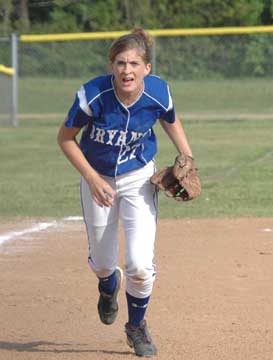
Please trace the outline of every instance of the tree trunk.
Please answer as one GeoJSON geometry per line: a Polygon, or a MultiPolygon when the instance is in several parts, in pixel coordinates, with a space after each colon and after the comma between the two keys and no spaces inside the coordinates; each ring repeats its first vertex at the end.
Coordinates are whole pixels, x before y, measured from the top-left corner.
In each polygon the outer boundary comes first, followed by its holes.
{"type": "Polygon", "coordinates": [[[30,24],[28,6],[28,0],[20,0],[19,11],[19,19],[21,26],[21,30],[26,31],[30,29],[30,24]]]}

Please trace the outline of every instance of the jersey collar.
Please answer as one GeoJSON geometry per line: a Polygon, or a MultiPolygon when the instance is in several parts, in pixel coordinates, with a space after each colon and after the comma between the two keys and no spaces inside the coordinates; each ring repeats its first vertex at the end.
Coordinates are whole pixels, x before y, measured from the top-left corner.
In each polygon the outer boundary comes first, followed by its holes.
{"type": "Polygon", "coordinates": [[[141,92],[139,94],[135,101],[133,102],[129,105],[125,105],[120,99],[121,98],[119,98],[114,85],[114,75],[112,75],[111,80],[112,85],[113,89],[116,99],[123,107],[127,109],[131,107],[139,101],[139,100],[142,96],[145,90],[145,83],[143,80],[143,88],[141,92]]]}

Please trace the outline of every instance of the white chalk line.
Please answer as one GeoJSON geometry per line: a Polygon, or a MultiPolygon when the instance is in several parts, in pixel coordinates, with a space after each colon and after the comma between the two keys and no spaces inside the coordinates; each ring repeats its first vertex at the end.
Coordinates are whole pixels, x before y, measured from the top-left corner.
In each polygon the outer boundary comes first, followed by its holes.
{"type": "Polygon", "coordinates": [[[20,231],[12,231],[5,233],[7,234],[0,235],[0,246],[9,241],[22,237],[27,234],[30,234],[40,232],[53,227],[59,227],[62,222],[73,221],[82,221],[83,219],[82,217],[78,216],[69,216],[71,217],[66,217],[64,218],[60,221],[54,220],[50,222],[40,222],[28,228],[24,229],[20,231]]]}
{"type": "MultiPolygon", "coordinates": [[[[34,233],[41,232],[47,229],[60,226],[63,222],[76,221],[83,221],[83,217],[79,216],[69,216],[71,217],[66,217],[60,220],[61,221],[54,220],[50,222],[41,222],[30,227],[22,230],[20,231],[12,231],[2,235],[0,235],[0,246],[9,241],[25,236],[26,234],[30,234],[34,233]]],[[[271,233],[272,231],[273,233],[273,229],[269,228],[263,228],[259,231],[271,233]]]]}

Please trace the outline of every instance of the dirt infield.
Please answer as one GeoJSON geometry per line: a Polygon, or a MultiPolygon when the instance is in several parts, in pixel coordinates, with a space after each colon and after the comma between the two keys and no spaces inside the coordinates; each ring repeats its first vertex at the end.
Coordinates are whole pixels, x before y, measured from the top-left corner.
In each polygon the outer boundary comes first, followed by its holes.
{"type": "MultiPolygon", "coordinates": [[[[156,359],[215,360],[271,360],[273,352],[273,218],[266,219],[249,218],[241,219],[159,221],[156,249],[157,279],[147,315],[148,324],[159,353],[156,359]]],[[[125,304],[124,283],[120,297],[120,313],[115,325],[107,326],[100,323],[96,310],[97,296],[97,283],[87,264],[87,245],[84,225],[80,222],[64,222],[45,230],[25,235],[0,246],[1,301],[0,314],[0,360],[87,359],[93,360],[112,359],[120,360],[136,358],[126,344],[123,327],[127,317],[125,304]]],[[[0,235],[11,230],[23,229],[33,223],[32,218],[18,223],[0,221],[0,235]]],[[[124,247],[121,239],[120,265],[123,266],[124,247]]]]}

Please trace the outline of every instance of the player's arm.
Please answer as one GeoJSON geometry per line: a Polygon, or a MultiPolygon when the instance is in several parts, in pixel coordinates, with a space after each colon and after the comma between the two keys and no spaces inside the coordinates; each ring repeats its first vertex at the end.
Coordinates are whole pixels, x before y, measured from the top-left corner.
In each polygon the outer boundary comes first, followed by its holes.
{"type": "Polygon", "coordinates": [[[179,118],[176,115],[174,123],[169,123],[166,121],[162,119],[160,119],[160,123],[163,128],[177,149],[180,154],[183,153],[187,155],[192,157],[192,152],[188,141],[186,135],[179,118]]]}
{"type": "Polygon", "coordinates": [[[64,125],[62,125],[59,130],[57,138],[58,143],[64,153],[68,159],[72,164],[79,172],[85,179],[89,185],[92,196],[99,206],[111,206],[115,195],[114,191],[107,182],[104,181],[101,177],[89,163],[86,159],[80,148],[76,139],[76,137],[79,133],[81,129],[76,127],[68,128],[64,125]]]}

